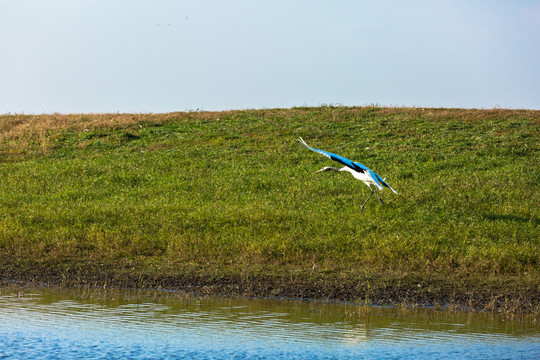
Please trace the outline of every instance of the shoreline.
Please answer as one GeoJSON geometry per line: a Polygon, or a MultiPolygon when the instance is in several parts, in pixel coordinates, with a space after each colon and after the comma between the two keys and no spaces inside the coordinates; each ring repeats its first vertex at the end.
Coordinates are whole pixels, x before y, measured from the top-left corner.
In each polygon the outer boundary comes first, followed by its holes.
{"type": "Polygon", "coordinates": [[[21,283],[30,287],[35,286],[77,288],[152,290],[178,291],[203,296],[243,297],[345,302],[353,304],[371,306],[390,306],[408,308],[420,308],[449,309],[475,312],[540,315],[540,292],[532,287],[527,287],[508,279],[506,288],[501,288],[505,282],[497,284],[486,284],[482,287],[472,287],[472,281],[465,281],[459,284],[452,280],[422,278],[420,274],[416,274],[398,278],[383,274],[362,279],[358,275],[325,276],[302,273],[280,276],[258,273],[229,274],[222,272],[212,272],[204,271],[194,272],[159,274],[147,272],[131,273],[117,271],[108,267],[99,271],[94,269],[80,268],[76,271],[53,270],[54,266],[43,264],[39,266],[0,267],[0,281],[21,283]]]}

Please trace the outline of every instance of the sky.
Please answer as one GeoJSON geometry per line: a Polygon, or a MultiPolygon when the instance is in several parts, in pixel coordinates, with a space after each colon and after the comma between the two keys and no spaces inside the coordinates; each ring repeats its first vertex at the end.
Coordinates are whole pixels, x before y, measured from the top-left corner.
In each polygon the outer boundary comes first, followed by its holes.
{"type": "Polygon", "coordinates": [[[540,109],[540,0],[222,0],[0,0],[0,114],[83,113],[127,112],[135,113],[210,110],[251,109],[330,105],[361,106],[366,105],[432,107],[540,109]]]}

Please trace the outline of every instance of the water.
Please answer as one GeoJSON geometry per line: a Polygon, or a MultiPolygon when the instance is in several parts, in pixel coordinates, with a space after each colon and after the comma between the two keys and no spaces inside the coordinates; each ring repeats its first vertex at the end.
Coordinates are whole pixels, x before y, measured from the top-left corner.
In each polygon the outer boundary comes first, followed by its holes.
{"type": "Polygon", "coordinates": [[[474,359],[540,359],[540,329],[531,317],[510,318],[460,312],[382,308],[363,309],[347,304],[324,304],[313,302],[207,298],[198,299],[175,293],[160,292],[141,294],[130,292],[81,291],[26,290],[23,295],[14,290],[0,288],[0,359],[75,359],[301,359],[397,359],[405,358],[474,359]]]}

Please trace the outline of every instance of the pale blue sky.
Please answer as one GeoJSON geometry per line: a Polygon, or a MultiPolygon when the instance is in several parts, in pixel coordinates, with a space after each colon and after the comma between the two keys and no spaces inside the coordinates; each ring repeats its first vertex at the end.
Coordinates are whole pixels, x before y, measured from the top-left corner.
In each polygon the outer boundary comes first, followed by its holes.
{"type": "Polygon", "coordinates": [[[360,105],[376,104],[395,106],[488,108],[496,107],[540,109],[540,0],[355,0],[250,0],[190,0],[0,0],[0,113],[156,112],[312,106],[324,104],[360,105]]]}

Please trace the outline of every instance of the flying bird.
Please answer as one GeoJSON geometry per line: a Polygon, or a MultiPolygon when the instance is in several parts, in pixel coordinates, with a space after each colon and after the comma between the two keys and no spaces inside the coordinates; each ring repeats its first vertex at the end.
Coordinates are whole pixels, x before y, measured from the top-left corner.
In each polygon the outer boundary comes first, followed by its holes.
{"type": "Polygon", "coordinates": [[[386,179],[380,178],[382,177],[361,163],[355,162],[336,154],[314,148],[310,146],[300,137],[299,142],[312,151],[319,153],[331,159],[340,163],[345,166],[342,168],[330,167],[326,166],[315,172],[338,171],[343,171],[350,172],[355,178],[360,180],[366,184],[370,188],[371,192],[367,199],[364,202],[361,207],[361,213],[363,213],[364,206],[374,193],[374,190],[371,185],[375,185],[375,189],[377,190],[377,195],[380,203],[383,203],[379,194],[379,190],[383,190],[383,187],[387,187],[395,193],[399,194],[385,182],[386,179]]]}

